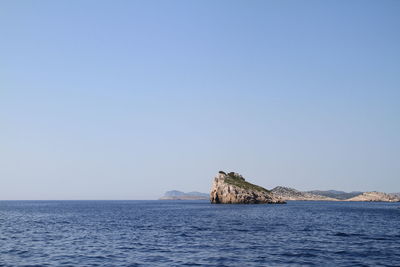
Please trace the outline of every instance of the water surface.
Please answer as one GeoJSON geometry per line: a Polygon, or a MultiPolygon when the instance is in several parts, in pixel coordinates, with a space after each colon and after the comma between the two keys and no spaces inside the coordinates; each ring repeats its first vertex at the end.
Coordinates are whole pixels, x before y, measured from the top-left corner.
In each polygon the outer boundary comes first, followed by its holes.
{"type": "Polygon", "coordinates": [[[212,205],[205,201],[0,201],[0,265],[11,266],[21,265],[40,266],[111,266],[115,265],[134,266],[276,266],[298,265],[365,266],[377,265],[386,266],[400,266],[400,203],[294,202],[283,205],[212,205]]]}

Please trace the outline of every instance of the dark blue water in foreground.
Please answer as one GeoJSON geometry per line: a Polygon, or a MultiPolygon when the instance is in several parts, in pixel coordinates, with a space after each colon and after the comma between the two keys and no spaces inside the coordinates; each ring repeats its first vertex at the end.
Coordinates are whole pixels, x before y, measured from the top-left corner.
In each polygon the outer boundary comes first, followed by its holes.
{"type": "Polygon", "coordinates": [[[391,266],[400,265],[400,203],[296,202],[290,202],[286,205],[212,205],[205,201],[13,201],[0,201],[0,265],[106,266],[119,265],[128,266],[176,266],[180,265],[229,266],[253,266],[322,265],[341,266],[374,265],[391,266]]]}

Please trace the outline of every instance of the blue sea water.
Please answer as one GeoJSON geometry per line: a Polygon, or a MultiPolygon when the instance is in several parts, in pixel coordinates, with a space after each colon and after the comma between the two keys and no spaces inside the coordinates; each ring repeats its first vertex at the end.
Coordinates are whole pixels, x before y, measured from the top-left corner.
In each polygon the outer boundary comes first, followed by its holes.
{"type": "Polygon", "coordinates": [[[300,202],[293,201],[285,205],[212,205],[205,201],[0,201],[0,265],[6,266],[265,266],[311,265],[322,266],[400,266],[400,203],[300,202]]]}

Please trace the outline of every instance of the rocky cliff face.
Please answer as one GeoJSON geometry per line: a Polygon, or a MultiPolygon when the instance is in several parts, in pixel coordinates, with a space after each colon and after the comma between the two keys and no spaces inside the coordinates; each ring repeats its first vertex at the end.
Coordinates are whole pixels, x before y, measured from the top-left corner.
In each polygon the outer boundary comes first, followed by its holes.
{"type": "Polygon", "coordinates": [[[231,172],[227,174],[221,171],[214,179],[211,190],[210,195],[210,199],[211,203],[218,204],[257,204],[268,203],[272,204],[285,203],[282,199],[276,196],[270,191],[262,187],[252,184],[248,182],[239,174],[231,172]]]}
{"type": "Polygon", "coordinates": [[[366,192],[362,194],[352,198],[351,198],[346,201],[364,201],[383,202],[399,202],[400,200],[400,198],[396,196],[380,192],[374,192],[366,192]]]}
{"type": "Polygon", "coordinates": [[[328,197],[320,195],[310,193],[306,192],[302,192],[295,189],[286,187],[278,186],[271,190],[276,196],[278,196],[284,200],[291,200],[312,201],[337,201],[338,199],[328,197]]]}

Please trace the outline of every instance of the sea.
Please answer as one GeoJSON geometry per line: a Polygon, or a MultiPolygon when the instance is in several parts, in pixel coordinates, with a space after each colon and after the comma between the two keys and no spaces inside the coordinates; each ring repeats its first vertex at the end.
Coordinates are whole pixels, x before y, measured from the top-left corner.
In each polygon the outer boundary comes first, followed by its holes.
{"type": "Polygon", "coordinates": [[[0,201],[0,266],[241,266],[400,266],[400,203],[290,201],[286,204],[233,205],[211,204],[207,201],[0,201]]]}

